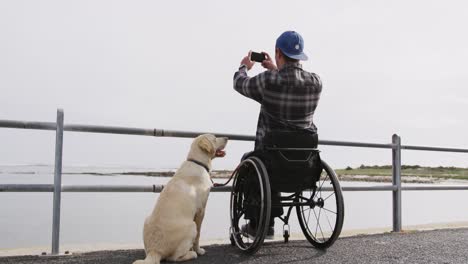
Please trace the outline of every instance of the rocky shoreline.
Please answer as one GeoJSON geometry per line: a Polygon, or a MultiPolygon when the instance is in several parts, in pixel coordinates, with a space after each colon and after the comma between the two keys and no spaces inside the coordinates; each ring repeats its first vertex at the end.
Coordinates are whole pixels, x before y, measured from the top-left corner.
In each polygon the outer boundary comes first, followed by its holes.
{"type": "MultiPolygon", "coordinates": [[[[392,176],[380,176],[358,175],[338,175],[340,181],[351,181],[374,182],[380,182],[391,183],[392,181],[392,176]]],[[[439,183],[447,179],[445,179],[430,177],[407,176],[402,176],[402,180],[401,178],[402,183],[423,183],[430,184],[439,183]]]]}

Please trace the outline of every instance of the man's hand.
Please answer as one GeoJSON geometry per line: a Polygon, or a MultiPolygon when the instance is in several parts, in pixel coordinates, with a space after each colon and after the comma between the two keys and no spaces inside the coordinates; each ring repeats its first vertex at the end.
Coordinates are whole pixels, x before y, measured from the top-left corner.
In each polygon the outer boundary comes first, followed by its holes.
{"type": "Polygon", "coordinates": [[[277,67],[268,53],[264,52],[261,53],[264,54],[266,58],[262,63],[261,65],[265,68],[269,70],[277,70],[277,67]]]}
{"type": "Polygon", "coordinates": [[[251,51],[249,51],[248,55],[242,59],[240,64],[242,65],[246,65],[248,70],[250,70],[253,66],[256,63],[250,60],[251,51]]]}

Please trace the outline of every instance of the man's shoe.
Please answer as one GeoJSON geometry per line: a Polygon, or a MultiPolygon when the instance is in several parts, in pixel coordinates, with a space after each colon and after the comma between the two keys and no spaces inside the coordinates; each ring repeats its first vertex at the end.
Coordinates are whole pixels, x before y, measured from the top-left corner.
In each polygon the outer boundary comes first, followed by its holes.
{"type": "Polygon", "coordinates": [[[274,226],[270,226],[269,228],[268,226],[267,233],[265,239],[271,240],[274,239],[274,226]]]}
{"type": "Polygon", "coordinates": [[[246,236],[253,240],[254,240],[257,234],[257,232],[256,228],[253,228],[250,223],[242,225],[241,230],[242,235],[246,236]]]}
{"type": "MultiPolygon", "coordinates": [[[[250,239],[254,240],[257,235],[257,231],[255,227],[254,229],[250,224],[246,224],[241,227],[241,231],[244,236],[248,236],[250,239]]],[[[267,235],[266,233],[265,239],[271,240],[274,239],[274,228],[273,226],[269,226],[267,230],[267,235]]]]}

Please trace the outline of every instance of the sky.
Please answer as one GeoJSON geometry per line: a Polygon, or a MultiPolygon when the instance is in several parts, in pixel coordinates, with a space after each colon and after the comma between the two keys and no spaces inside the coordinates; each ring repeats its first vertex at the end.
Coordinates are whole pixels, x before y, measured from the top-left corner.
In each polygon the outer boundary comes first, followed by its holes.
{"type": "MultiPolygon", "coordinates": [[[[468,20],[468,3],[464,1],[393,0],[279,1],[198,1],[44,0],[40,1],[0,0],[0,120],[55,121],[57,108],[64,109],[66,123],[255,135],[259,104],[233,91],[232,77],[242,58],[250,50],[274,53],[275,39],[285,30],[295,30],[303,36],[309,60],[303,63],[303,68],[321,75],[323,91],[314,119],[321,140],[390,143],[393,133],[401,136],[402,144],[462,148],[468,148],[466,115],[468,108],[468,38],[465,31],[468,20]]],[[[185,159],[191,140],[186,139],[65,132],[63,166],[82,165],[128,167],[175,168],[185,159]]],[[[21,130],[0,128],[0,164],[54,164],[55,133],[49,131],[21,130]]],[[[364,164],[391,164],[391,150],[322,146],[322,157],[335,168],[364,164]]],[[[402,151],[403,164],[439,165],[468,167],[467,154],[402,151]]],[[[230,141],[226,158],[214,161],[215,169],[234,168],[243,153],[253,148],[253,142],[230,141]]],[[[263,70],[258,63],[248,75],[259,74],[263,70]]]]}

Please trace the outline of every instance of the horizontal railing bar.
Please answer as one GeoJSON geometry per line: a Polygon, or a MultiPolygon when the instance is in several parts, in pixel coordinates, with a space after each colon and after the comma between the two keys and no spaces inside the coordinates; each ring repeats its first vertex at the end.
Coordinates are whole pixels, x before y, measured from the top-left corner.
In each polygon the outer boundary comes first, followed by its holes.
{"type": "MultiPolygon", "coordinates": [[[[105,185],[98,185],[94,186],[88,185],[62,185],[62,192],[149,192],[160,193],[163,189],[165,185],[105,185]]],[[[222,187],[216,187],[211,189],[211,192],[220,192],[231,191],[231,186],[224,186],[222,187]]]]}
{"type": "MultiPolygon", "coordinates": [[[[116,134],[137,135],[163,137],[194,138],[201,134],[212,133],[219,137],[227,137],[231,140],[248,141],[255,141],[255,136],[231,134],[207,132],[196,132],[171,130],[155,129],[133,128],[125,127],[103,126],[72,124],[68,124],[63,126],[65,131],[80,132],[97,133],[116,134]]],[[[30,129],[38,129],[55,130],[55,123],[37,122],[16,121],[4,120],[0,120],[0,127],[30,129]]],[[[345,142],[325,140],[319,140],[320,145],[348,146],[353,147],[389,148],[394,146],[391,144],[361,143],[357,142],[345,142]]]]}
{"type": "Polygon", "coordinates": [[[231,140],[251,141],[256,140],[254,136],[239,135],[233,134],[218,133],[208,132],[201,132],[179,131],[174,130],[152,129],[140,129],[136,128],[116,127],[101,126],[85,125],[81,125],[72,124],[68,125],[65,125],[65,131],[81,132],[102,133],[122,134],[141,135],[159,137],[167,137],[190,138],[194,138],[202,134],[212,133],[218,137],[227,137],[231,140]]]}
{"type": "MultiPolygon", "coordinates": [[[[342,191],[391,191],[396,190],[397,187],[395,186],[390,185],[386,185],[384,186],[351,186],[341,187],[342,191]]],[[[333,191],[333,188],[331,187],[322,187],[321,190],[322,191],[324,192],[333,191]]]]}
{"type": "MultiPolygon", "coordinates": [[[[62,185],[62,192],[151,192],[158,193],[162,191],[165,185],[62,185]]],[[[54,184],[0,184],[0,192],[54,192],[54,184]]],[[[222,186],[220,187],[212,187],[211,192],[231,192],[231,186],[222,186]]]]}
{"type": "Polygon", "coordinates": [[[9,128],[29,129],[46,130],[56,130],[56,123],[52,122],[35,122],[25,121],[5,120],[0,120],[0,127],[9,128]]]}
{"type": "MultiPolygon", "coordinates": [[[[161,192],[165,185],[62,185],[62,192],[153,192],[157,193],[161,192]]],[[[53,192],[55,187],[51,184],[0,184],[0,192],[53,192]]],[[[378,186],[356,187],[342,187],[342,191],[375,191],[394,190],[395,186],[390,185],[386,186],[378,186]]],[[[213,187],[210,192],[230,192],[232,188],[229,184],[229,186],[213,187]]],[[[331,191],[332,187],[326,187],[321,189],[324,191],[331,191]]]]}
{"type": "Polygon", "coordinates": [[[127,185],[123,186],[119,185],[62,185],[62,192],[153,192],[157,193],[161,192],[164,186],[162,185],[127,185]]]}
{"type": "MultiPolygon", "coordinates": [[[[162,191],[165,185],[62,185],[62,192],[151,192],[158,193],[162,191]]],[[[0,184],[0,192],[53,192],[54,188],[53,184],[0,184]]],[[[468,190],[468,185],[427,185],[425,186],[402,186],[402,190],[407,191],[441,190],[468,190]]],[[[392,191],[396,189],[396,186],[388,185],[382,186],[348,186],[342,187],[342,191],[392,191]]],[[[227,185],[229,186],[213,187],[210,192],[230,192],[233,186],[227,185]]],[[[333,187],[324,187],[321,191],[331,191],[333,187]]]]}
{"type": "Polygon", "coordinates": [[[244,135],[232,134],[221,133],[207,132],[191,132],[183,131],[167,130],[155,129],[155,136],[158,137],[174,137],[193,138],[199,136],[197,135],[206,134],[213,134],[218,137],[227,137],[231,140],[246,141],[253,141],[255,140],[255,136],[244,135]]]}
{"type": "Polygon", "coordinates": [[[0,193],[3,192],[53,192],[54,190],[54,185],[52,184],[0,184],[0,193]]]}
{"type": "MultiPolygon", "coordinates": [[[[202,132],[179,131],[173,130],[154,129],[136,128],[125,127],[107,126],[86,125],[76,124],[68,124],[64,126],[64,130],[74,132],[102,133],[111,134],[140,135],[144,136],[167,137],[194,138],[200,135],[209,133],[214,134],[219,137],[227,137],[231,140],[250,141],[255,141],[255,136],[232,134],[224,133],[202,132]]],[[[4,120],[0,120],[0,127],[7,128],[32,129],[43,130],[56,130],[56,123],[46,122],[34,122],[24,121],[4,120]]]]}
{"type": "Polygon", "coordinates": [[[357,186],[341,187],[343,191],[393,191],[397,189],[397,186],[390,185],[387,185],[383,186],[357,186]]]}
{"type": "Polygon", "coordinates": [[[468,153],[468,149],[451,148],[435,147],[417,146],[407,146],[409,145],[403,146],[402,144],[401,149],[412,150],[433,151],[446,152],[468,153]]]}
{"type": "MultiPolygon", "coordinates": [[[[255,141],[255,136],[233,134],[206,132],[197,132],[170,130],[158,129],[133,128],[127,127],[104,126],[73,124],[64,125],[64,131],[78,132],[99,133],[114,134],[135,135],[163,137],[194,138],[201,134],[211,133],[219,137],[227,137],[231,140],[248,141],[255,141]]],[[[34,122],[26,121],[4,120],[0,120],[0,127],[9,128],[29,129],[48,130],[56,130],[56,123],[48,122],[34,122]]],[[[319,145],[374,148],[390,149],[394,148],[394,144],[384,144],[374,143],[354,142],[323,140],[319,140],[319,145]]],[[[435,151],[444,152],[468,153],[468,149],[434,147],[418,146],[402,145],[401,148],[407,150],[435,151]]]]}
{"type": "Polygon", "coordinates": [[[325,145],[338,146],[357,147],[377,148],[391,149],[394,147],[393,144],[386,144],[372,143],[352,142],[339,141],[323,140],[319,140],[319,145],[325,145]]]}
{"type": "Polygon", "coordinates": [[[436,190],[468,190],[468,185],[459,185],[453,186],[439,185],[435,185],[433,186],[402,186],[402,190],[407,191],[417,191],[436,190]]]}
{"type": "Polygon", "coordinates": [[[69,124],[64,126],[65,131],[77,132],[100,133],[113,134],[136,135],[150,136],[154,136],[154,129],[133,128],[125,127],[104,126],[84,125],[69,124]]]}

